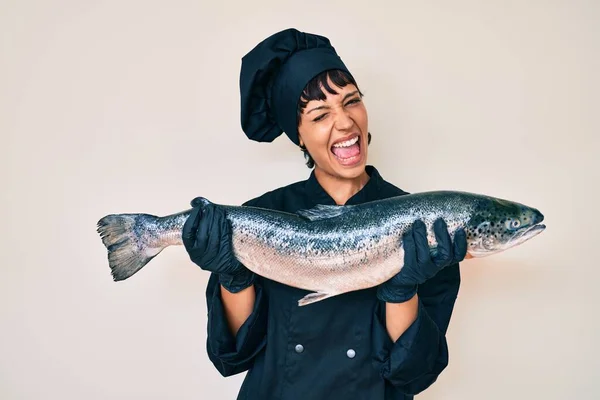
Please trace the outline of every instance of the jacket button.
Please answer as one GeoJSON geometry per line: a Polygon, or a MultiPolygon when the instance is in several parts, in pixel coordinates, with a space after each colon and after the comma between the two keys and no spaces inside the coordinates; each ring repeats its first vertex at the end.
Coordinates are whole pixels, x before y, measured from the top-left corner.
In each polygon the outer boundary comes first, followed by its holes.
{"type": "Polygon", "coordinates": [[[295,351],[298,353],[299,353],[303,352],[304,348],[303,345],[299,344],[298,343],[295,347],[295,351]]]}
{"type": "Polygon", "coordinates": [[[356,354],[355,350],[351,349],[347,350],[347,357],[350,358],[354,358],[356,354]]]}

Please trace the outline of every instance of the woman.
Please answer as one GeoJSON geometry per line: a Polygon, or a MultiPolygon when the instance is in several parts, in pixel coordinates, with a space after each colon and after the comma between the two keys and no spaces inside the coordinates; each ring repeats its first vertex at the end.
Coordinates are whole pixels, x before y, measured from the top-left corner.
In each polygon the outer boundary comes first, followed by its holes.
{"type": "MultiPolygon", "coordinates": [[[[301,307],[296,304],[307,292],[257,276],[237,261],[231,250],[230,228],[222,212],[209,206],[203,207],[193,199],[194,209],[183,230],[184,244],[192,261],[211,274],[206,293],[208,308],[208,356],[223,377],[248,371],[237,399],[408,399],[430,386],[449,362],[445,334],[460,284],[459,263],[466,255],[465,233],[459,230],[452,241],[442,219],[434,224],[439,245],[435,254],[429,251],[424,224],[419,221],[403,239],[405,266],[397,276],[377,287],[344,294],[301,307]]],[[[268,37],[243,58],[240,83],[242,102],[242,127],[250,139],[268,143],[284,132],[304,153],[309,167],[314,168],[307,180],[273,190],[244,204],[288,212],[309,208],[319,204],[357,204],[407,193],[383,179],[375,167],[366,164],[370,139],[367,113],[358,85],[326,38],[289,29],[268,37]]]]}

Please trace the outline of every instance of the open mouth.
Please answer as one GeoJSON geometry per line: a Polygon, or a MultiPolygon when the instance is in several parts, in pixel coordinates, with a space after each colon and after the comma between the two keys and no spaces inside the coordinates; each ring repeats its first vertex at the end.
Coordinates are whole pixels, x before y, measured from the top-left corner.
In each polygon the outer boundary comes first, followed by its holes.
{"type": "Polygon", "coordinates": [[[355,134],[345,139],[339,140],[333,144],[331,148],[331,152],[342,165],[352,165],[358,163],[361,158],[360,134],[355,134]]]}
{"type": "Polygon", "coordinates": [[[529,240],[544,231],[547,225],[540,223],[536,223],[538,224],[531,225],[523,228],[517,231],[510,241],[510,245],[517,245],[529,240]]]}

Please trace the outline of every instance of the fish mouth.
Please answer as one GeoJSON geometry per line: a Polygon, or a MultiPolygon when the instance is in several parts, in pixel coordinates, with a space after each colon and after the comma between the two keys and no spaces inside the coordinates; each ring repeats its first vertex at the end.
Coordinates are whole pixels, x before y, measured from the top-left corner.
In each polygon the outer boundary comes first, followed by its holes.
{"type": "Polygon", "coordinates": [[[546,225],[541,223],[535,224],[523,227],[517,231],[505,241],[496,244],[494,241],[488,243],[483,239],[473,247],[468,250],[469,258],[475,257],[480,258],[496,254],[517,246],[529,240],[538,235],[546,229],[546,225]]]}
{"type": "Polygon", "coordinates": [[[546,225],[542,223],[545,217],[539,210],[535,209],[530,209],[528,213],[531,219],[531,224],[526,225],[516,230],[516,231],[510,239],[506,246],[510,247],[515,246],[527,241],[536,236],[542,232],[546,229],[546,225]]]}
{"type": "Polygon", "coordinates": [[[540,222],[537,223],[518,230],[510,239],[507,244],[507,247],[512,247],[518,245],[527,241],[543,232],[546,228],[546,225],[540,222]]]}

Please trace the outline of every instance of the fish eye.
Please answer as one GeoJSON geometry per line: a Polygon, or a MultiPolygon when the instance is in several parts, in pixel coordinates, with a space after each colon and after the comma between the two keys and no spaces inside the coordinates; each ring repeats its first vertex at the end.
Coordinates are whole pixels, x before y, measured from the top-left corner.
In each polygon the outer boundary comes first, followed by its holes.
{"type": "Polygon", "coordinates": [[[516,219],[511,219],[513,220],[507,220],[506,223],[508,228],[510,229],[514,229],[519,228],[521,224],[520,220],[516,219]]]}

